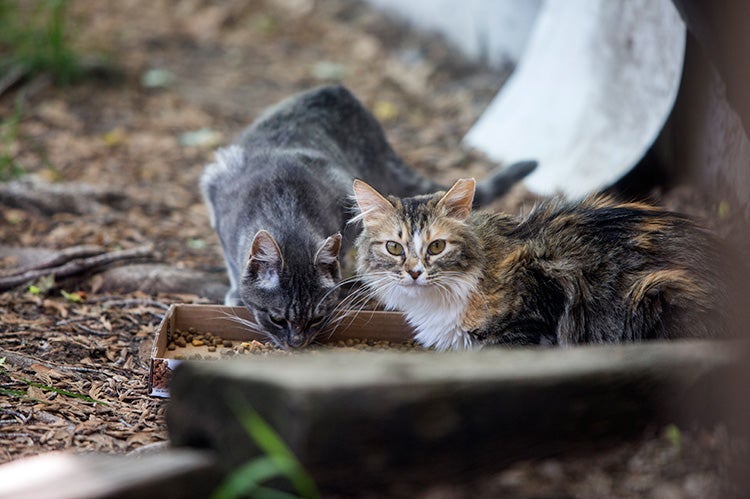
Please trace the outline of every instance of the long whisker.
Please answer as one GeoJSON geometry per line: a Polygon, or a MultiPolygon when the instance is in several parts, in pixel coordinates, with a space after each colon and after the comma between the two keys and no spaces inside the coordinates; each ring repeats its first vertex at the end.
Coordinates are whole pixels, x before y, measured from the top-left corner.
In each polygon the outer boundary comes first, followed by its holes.
{"type": "Polygon", "coordinates": [[[340,302],[333,311],[331,317],[331,322],[339,323],[345,318],[352,315],[351,310],[357,308],[362,309],[373,297],[372,291],[363,287],[355,293],[353,293],[340,302]]]}
{"type": "Polygon", "coordinates": [[[330,323],[334,325],[329,334],[329,338],[334,334],[343,323],[346,318],[350,319],[349,324],[361,313],[369,301],[375,297],[375,291],[370,287],[381,287],[386,283],[393,283],[393,278],[389,275],[384,273],[383,277],[375,281],[370,281],[367,286],[360,289],[345,299],[336,310],[337,316],[330,323]]]}
{"type": "Polygon", "coordinates": [[[278,346],[278,341],[275,337],[256,322],[246,319],[240,317],[234,312],[231,313],[226,311],[223,311],[224,318],[254,331],[260,334],[278,346]]]}
{"type": "Polygon", "coordinates": [[[329,333],[324,338],[328,341],[343,324],[347,328],[374,296],[372,291],[364,287],[356,290],[339,303],[330,314],[321,328],[321,332],[326,331],[329,333]],[[344,323],[348,318],[349,324],[344,323]]]}
{"type": "Polygon", "coordinates": [[[330,294],[340,290],[342,287],[347,285],[351,283],[360,281],[360,276],[353,276],[348,278],[347,278],[340,281],[324,294],[322,298],[318,301],[317,305],[320,305],[330,294]]]}
{"type": "Polygon", "coordinates": [[[354,290],[342,300],[338,304],[334,311],[338,311],[343,309],[363,295],[367,295],[368,299],[374,297],[371,288],[377,287],[387,278],[388,274],[384,273],[378,279],[367,282],[361,287],[354,290]]]}

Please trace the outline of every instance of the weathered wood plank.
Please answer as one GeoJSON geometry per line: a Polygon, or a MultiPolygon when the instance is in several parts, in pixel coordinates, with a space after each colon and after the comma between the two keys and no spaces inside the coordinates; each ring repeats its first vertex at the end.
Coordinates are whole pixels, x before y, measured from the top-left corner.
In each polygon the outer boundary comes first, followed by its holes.
{"type": "Polygon", "coordinates": [[[658,422],[678,422],[687,417],[720,415],[724,401],[721,389],[730,371],[740,362],[736,343],[699,341],[679,341],[667,343],[537,350],[493,350],[452,353],[336,353],[215,363],[187,363],[179,368],[172,382],[172,399],[167,418],[172,444],[207,446],[217,450],[227,470],[258,455],[231,406],[232,397],[242,397],[277,430],[324,490],[355,491],[366,486],[376,486],[395,481],[431,481],[496,469],[516,459],[544,456],[574,448],[590,448],[640,432],[646,425],[658,422]]]}
{"type": "Polygon", "coordinates": [[[221,477],[214,466],[214,457],[210,452],[187,449],[172,449],[136,457],[95,454],[78,454],[59,452],[49,453],[8,463],[0,467],[0,498],[27,499],[101,499],[105,498],[136,499],[149,497],[160,498],[208,497],[218,484],[221,477]]]}

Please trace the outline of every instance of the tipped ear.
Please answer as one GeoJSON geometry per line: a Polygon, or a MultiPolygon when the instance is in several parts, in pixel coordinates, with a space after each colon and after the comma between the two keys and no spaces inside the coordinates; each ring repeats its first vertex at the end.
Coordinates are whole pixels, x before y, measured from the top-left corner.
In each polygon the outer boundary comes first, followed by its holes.
{"type": "Polygon", "coordinates": [[[266,276],[271,273],[278,274],[284,263],[280,248],[271,234],[264,230],[259,230],[254,237],[251,247],[248,264],[251,271],[266,276]]]}
{"type": "Polygon", "coordinates": [[[330,265],[337,264],[341,243],[342,237],[340,233],[336,233],[325,240],[317,252],[315,258],[315,264],[330,265]]]}
{"type": "Polygon", "coordinates": [[[464,179],[459,179],[443,197],[439,200],[438,205],[445,208],[449,216],[457,218],[462,220],[468,217],[470,214],[475,192],[476,182],[473,178],[468,178],[464,179]]]}
{"type": "Polygon", "coordinates": [[[360,216],[355,218],[360,218],[366,223],[371,220],[379,214],[393,212],[394,208],[392,204],[375,189],[363,181],[355,179],[353,183],[353,189],[355,198],[360,211],[360,216]]]}

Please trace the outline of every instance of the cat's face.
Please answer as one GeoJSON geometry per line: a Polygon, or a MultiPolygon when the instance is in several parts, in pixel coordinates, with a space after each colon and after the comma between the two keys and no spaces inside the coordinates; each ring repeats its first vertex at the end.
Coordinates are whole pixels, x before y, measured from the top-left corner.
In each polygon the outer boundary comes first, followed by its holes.
{"type": "Polygon", "coordinates": [[[301,348],[309,344],[327,324],[338,302],[338,283],[340,279],[338,255],[341,243],[341,234],[336,234],[324,240],[314,255],[305,254],[306,249],[301,247],[290,249],[286,259],[271,233],[261,230],[256,235],[253,241],[249,260],[240,284],[240,296],[244,304],[254,315],[257,326],[268,335],[277,345],[287,349],[301,348]]]}
{"type": "Polygon", "coordinates": [[[391,308],[401,308],[400,300],[421,295],[450,296],[455,291],[473,285],[479,255],[477,239],[465,221],[471,210],[475,184],[472,178],[458,181],[449,192],[403,199],[385,198],[364,182],[355,181],[354,190],[364,228],[357,242],[358,258],[358,271],[368,286],[391,308]]]}

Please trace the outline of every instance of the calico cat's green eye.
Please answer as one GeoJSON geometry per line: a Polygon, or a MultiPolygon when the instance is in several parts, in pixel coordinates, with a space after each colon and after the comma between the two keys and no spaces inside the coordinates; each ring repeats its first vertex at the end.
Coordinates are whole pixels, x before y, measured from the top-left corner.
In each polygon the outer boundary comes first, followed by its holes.
{"type": "Polygon", "coordinates": [[[403,247],[400,243],[393,241],[386,241],[386,249],[390,254],[395,256],[399,256],[403,255],[404,251],[403,247]]]}
{"type": "Polygon", "coordinates": [[[427,249],[428,254],[435,255],[439,254],[445,250],[446,244],[446,240],[439,239],[431,242],[427,249]]]}

